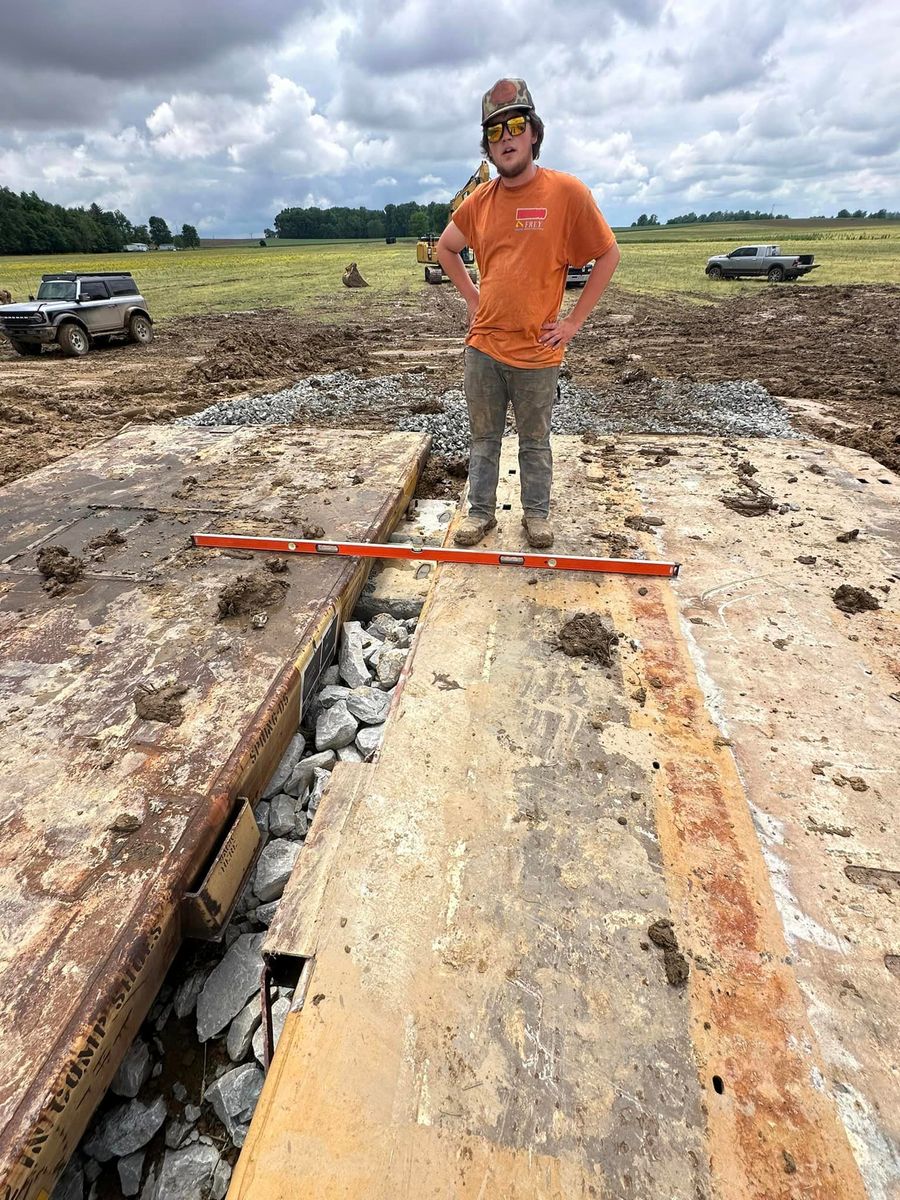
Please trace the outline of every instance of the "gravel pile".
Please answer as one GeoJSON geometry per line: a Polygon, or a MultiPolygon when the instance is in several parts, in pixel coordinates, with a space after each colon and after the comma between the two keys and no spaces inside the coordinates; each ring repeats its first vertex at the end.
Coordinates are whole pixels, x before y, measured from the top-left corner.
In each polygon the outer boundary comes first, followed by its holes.
{"type": "Polygon", "coordinates": [[[221,401],[201,411],[179,419],[176,424],[200,426],[230,425],[277,424],[291,423],[299,414],[310,413],[332,424],[362,411],[382,413],[390,412],[396,407],[397,393],[405,376],[389,376],[362,380],[355,371],[344,370],[324,375],[314,375],[278,392],[221,401]]]}
{"type": "Polygon", "coordinates": [[[552,428],[556,434],[577,434],[591,430],[601,433],[704,434],[719,436],[788,438],[797,436],[783,407],[758,381],[728,380],[712,383],[652,378],[635,386],[620,386],[599,392],[580,390],[569,378],[560,380],[560,398],[554,410],[552,428]]]}
{"type": "MultiPolygon", "coordinates": [[[[82,1200],[118,1194],[148,1200],[223,1200],[239,1147],[243,1145],[264,1081],[260,986],[262,945],[336,762],[367,762],[380,746],[392,697],[407,658],[415,619],[398,620],[383,612],[365,625],[354,620],[344,623],[338,661],[323,672],[316,694],[254,810],[265,843],[254,873],[219,946],[206,944],[189,967],[179,960],[171,970],[141,1030],[121,1064],[103,1104],[53,1192],[53,1200],[82,1200]]],[[[273,1031],[277,1042],[292,1004],[292,989],[272,989],[273,1031]]]]}
{"type": "MultiPolygon", "coordinates": [[[[558,434],[604,433],[707,434],[726,436],[795,436],[786,413],[777,400],[757,381],[727,380],[715,383],[649,378],[600,390],[580,389],[564,370],[552,419],[552,431],[558,434]]],[[[468,454],[469,432],[465,397],[461,388],[446,389],[438,398],[427,376],[412,386],[407,374],[364,379],[349,370],[312,377],[280,392],[220,402],[179,422],[194,425],[288,423],[301,418],[312,424],[362,423],[431,435],[433,452],[448,458],[468,454]],[[442,411],[408,412],[420,403],[442,411]]],[[[511,413],[505,433],[515,431],[511,413]]]]}

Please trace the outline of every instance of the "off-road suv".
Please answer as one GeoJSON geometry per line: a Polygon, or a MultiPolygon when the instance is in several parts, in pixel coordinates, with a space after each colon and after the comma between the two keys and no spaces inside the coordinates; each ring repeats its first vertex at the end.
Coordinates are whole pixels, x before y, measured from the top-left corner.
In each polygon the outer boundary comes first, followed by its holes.
{"type": "Polygon", "coordinates": [[[0,305],[0,332],[6,336],[17,353],[26,356],[40,354],[43,345],[57,342],[63,354],[82,357],[94,345],[123,333],[132,342],[147,345],[153,338],[152,318],[130,272],[66,273],[43,274],[36,300],[32,296],[28,303],[0,305]]]}

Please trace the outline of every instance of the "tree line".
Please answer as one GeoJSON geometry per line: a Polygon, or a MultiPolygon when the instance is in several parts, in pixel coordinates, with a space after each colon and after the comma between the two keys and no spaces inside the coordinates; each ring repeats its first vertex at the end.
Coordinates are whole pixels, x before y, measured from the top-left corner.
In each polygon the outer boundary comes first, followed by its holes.
{"type": "MultiPolygon", "coordinates": [[[[699,214],[691,212],[668,219],[665,226],[701,223],[739,222],[790,219],[789,214],[780,214],[755,210],[714,211],[699,214]]],[[[900,212],[894,212],[883,208],[877,211],[868,212],[862,208],[853,211],[843,208],[835,214],[837,218],[875,219],[900,220],[900,212]]],[[[659,227],[660,223],[656,214],[642,214],[631,224],[631,228],[659,227]]],[[[823,216],[809,219],[829,219],[823,216]]]]}
{"type": "Polygon", "coordinates": [[[200,241],[196,227],[183,223],[180,234],[173,235],[164,219],[153,215],[146,224],[133,225],[121,211],[104,211],[96,203],[87,208],[68,208],[45,201],[32,192],[16,193],[5,187],[0,187],[0,254],[96,253],[119,252],[129,243],[160,244],[172,243],[182,249],[199,247],[200,241]]]}
{"type": "Polygon", "coordinates": [[[388,204],[382,209],[335,207],[322,209],[293,207],[282,210],[274,219],[274,229],[266,229],[266,236],[290,239],[379,239],[387,237],[420,237],[428,232],[440,233],[449,222],[449,203],[432,203],[425,205],[409,202],[401,204],[388,204]]]}

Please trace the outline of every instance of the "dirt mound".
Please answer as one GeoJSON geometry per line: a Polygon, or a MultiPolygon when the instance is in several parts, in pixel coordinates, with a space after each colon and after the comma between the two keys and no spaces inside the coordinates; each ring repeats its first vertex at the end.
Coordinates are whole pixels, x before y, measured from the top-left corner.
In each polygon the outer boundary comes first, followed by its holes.
{"type": "Polygon", "coordinates": [[[583,657],[596,662],[605,667],[612,666],[612,652],[619,639],[618,634],[603,618],[595,614],[578,613],[563,626],[558,636],[558,648],[570,657],[583,657]]]}
{"type": "Polygon", "coordinates": [[[900,470],[900,288],[892,286],[809,286],[801,283],[778,287],[764,285],[718,303],[694,303],[674,297],[640,297],[621,292],[614,285],[567,353],[566,367],[579,386],[615,385],[629,367],[638,364],[651,376],[712,382],[730,379],[756,379],[774,395],[834,403],[835,418],[846,424],[833,425],[809,418],[792,418],[795,424],[829,440],[863,450],[893,470],[900,470]]]}
{"type": "Polygon", "coordinates": [[[297,376],[359,366],[369,361],[366,351],[358,346],[351,330],[331,327],[302,328],[298,322],[292,327],[267,328],[261,324],[226,332],[189,373],[190,377],[209,382],[232,380],[253,380],[289,376],[297,376]]]}
{"type": "Polygon", "coordinates": [[[85,565],[82,559],[71,554],[69,550],[61,546],[48,546],[40,549],[37,554],[37,567],[45,580],[44,588],[51,595],[60,595],[72,584],[84,575],[85,565]]]}
{"type": "Polygon", "coordinates": [[[232,616],[253,614],[267,608],[271,608],[282,601],[290,585],[287,581],[273,577],[271,572],[261,569],[247,575],[240,575],[223,588],[218,599],[218,608],[220,619],[232,616]]]}
{"type": "Polygon", "coordinates": [[[893,471],[900,474],[900,415],[895,415],[890,423],[878,419],[869,424],[842,435],[839,430],[830,429],[821,431],[826,437],[866,453],[893,471]]]}

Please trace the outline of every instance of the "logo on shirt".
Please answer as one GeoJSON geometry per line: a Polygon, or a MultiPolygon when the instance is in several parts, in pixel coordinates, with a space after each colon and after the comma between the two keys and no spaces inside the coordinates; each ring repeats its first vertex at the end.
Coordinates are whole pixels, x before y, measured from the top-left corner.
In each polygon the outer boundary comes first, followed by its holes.
{"type": "Polygon", "coordinates": [[[516,212],[515,227],[516,231],[539,230],[543,228],[543,224],[547,217],[547,208],[518,208],[516,212]]]}

